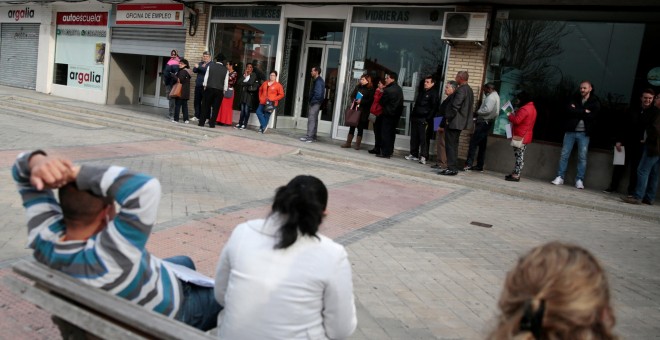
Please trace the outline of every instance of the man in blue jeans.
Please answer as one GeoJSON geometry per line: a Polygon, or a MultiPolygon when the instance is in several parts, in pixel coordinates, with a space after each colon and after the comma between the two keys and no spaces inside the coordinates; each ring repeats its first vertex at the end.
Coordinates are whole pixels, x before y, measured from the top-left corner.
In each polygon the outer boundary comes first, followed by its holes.
{"type": "Polygon", "coordinates": [[[579,93],[572,99],[566,112],[565,131],[557,176],[551,183],[557,185],[563,185],[568,161],[574,145],[577,141],[578,149],[578,160],[575,187],[579,189],[584,189],[584,178],[587,164],[588,148],[590,136],[595,118],[600,110],[600,102],[596,95],[592,93],[593,87],[589,81],[583,81],[580,85],[579,93]]]}
{"type": "Polygon", "coordinates": [[[644,149],[637,170],[637,184],[635,192],[632,196],[625,196],[620,198],[625,202],[632,204],[638,204],[642,203],[650,205],[654,204],[655,197],[658,186],[659,177],[660,159],[660,94],[655,97],[655,110],[652,110],[645,118],[645,132],[644,149]]]}
{"type": "Polygon", "coordinates": [[[13,177],[17,184],[28,219],[28,246],[34,250],[33,255],[37,261],[80,280],[86,284],[101,289],[158,313],[205,331],[216,327],[217,315],[223,308],[215,301],[212,284],[191,282],[203,276],[182,266],[194,269],[194,265],[188,257],[171,258],[169,263],[150,254],[145,247],[155,221],[162,189],[158,180],[143,174],[137,174],[116,166],[79,166],[66,159],[47,156],[44,151],[20,153],[12,170],[13,177]],[[59,203],[55,198],[52,189],[58,189],[59,203]],[[119,211],[115,211],[115,205],[119,205],[119,211]]]}

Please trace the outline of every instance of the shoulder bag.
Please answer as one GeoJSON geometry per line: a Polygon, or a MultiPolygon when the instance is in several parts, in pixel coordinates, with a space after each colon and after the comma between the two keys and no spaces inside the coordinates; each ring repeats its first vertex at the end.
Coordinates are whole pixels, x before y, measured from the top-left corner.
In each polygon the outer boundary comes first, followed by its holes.
{"type": "Polygon", "coordinates": [[[510,145],[515,148],[517,148],[519,149],[523,147],[524,143],[523,143],[526,133],[522,136],[512,136],[511,143],[510,145]]]}
{"type": "Polygon", "coordinates": [[[182,89],[182,85],[178,80],[172,87],[172,88],[169,95],[170,95],[171,98],[179,98],[181,95],[182,89]]]}
{"type": "Polygon", "coordinates": [[[354,127],[358,126],[360,121],[361,113],[359,109],[359,105],[356,105],[355,100],[353,100],[351,104],[345,111],[345,125],[348,126],[354,126],[354,127]]]}
{"type": "Polygon", "coordinates": [[[224,98],[232,99],[231,98],[233,97],[234,93],[234,89],[232,88],[228,88],[224,93],[224,98]]]}

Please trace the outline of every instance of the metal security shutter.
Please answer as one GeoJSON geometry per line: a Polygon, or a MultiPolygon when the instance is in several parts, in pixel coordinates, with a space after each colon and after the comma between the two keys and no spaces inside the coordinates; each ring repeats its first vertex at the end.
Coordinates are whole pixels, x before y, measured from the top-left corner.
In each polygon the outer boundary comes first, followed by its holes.
{"type": "Polygon", "coordinates": [[[40,24],[1,24],[0,29],[0,68],[5,71],[0,73],[0,84],[4,85],[31,89],[35,89],[36,85],[36,79],[38,55],[39,35],[39,28],[40,24]]]}
{"type": "Polygon", "coordinates": [[[153,28],[131,27],[111,27],[111,36],[110,53],[120,53],[144,55],[165,56],[169,56],[172,49],[177,49],[180,55],[184,55],[186,35],[186,30],[179,28],[175,29],[171,28],[153,28]]]}

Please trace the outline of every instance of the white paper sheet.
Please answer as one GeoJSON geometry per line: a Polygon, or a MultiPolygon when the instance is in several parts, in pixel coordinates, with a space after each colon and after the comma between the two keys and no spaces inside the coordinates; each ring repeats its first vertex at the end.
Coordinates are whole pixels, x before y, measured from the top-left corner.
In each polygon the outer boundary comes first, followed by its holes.
{"type": "Polygon", "coordinates": [[[614,154],[613,161],[613,165],[624,165],[625,163],[625,147],[623,146],[621,146],[621,152],[617,151],[616,147],[614,147],[614,154]]]}
{"type": "Polygon", "coordinates": [[[512,137],[512,128],[511,124],[507,124],[505,125],[506,135],[508,139],[511,139],[512,137]]]}
{"type": "Polygon", "coordinates": [[[174,273],[176,277],[183,281],[195,284],[199,286],[206,287],[214,287],[214,279],[213,279],[187,267],[165,261],[163,261],[163,264],[166,268],[174,273]]]}

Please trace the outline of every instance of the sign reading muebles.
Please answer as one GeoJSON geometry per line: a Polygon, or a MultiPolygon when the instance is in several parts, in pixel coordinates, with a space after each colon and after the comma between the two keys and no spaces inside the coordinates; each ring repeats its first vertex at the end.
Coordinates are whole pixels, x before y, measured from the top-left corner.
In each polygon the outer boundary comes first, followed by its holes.
{"type": "Polygon", "coordinates": [[[115,25],[139,25],[158,26],[162,25],[171,26],[183,26],[184,8],[184,4],[120,4],[116,6],[116,16],[115,25]]]}
{"type": "Polygon", "coordinates": [[[57,21],[55,58],[56,76],[55,83],[72,87],[99,90],[103,90],[105,48],[107,39],[108,12],[57,12],[57,21]]]}

